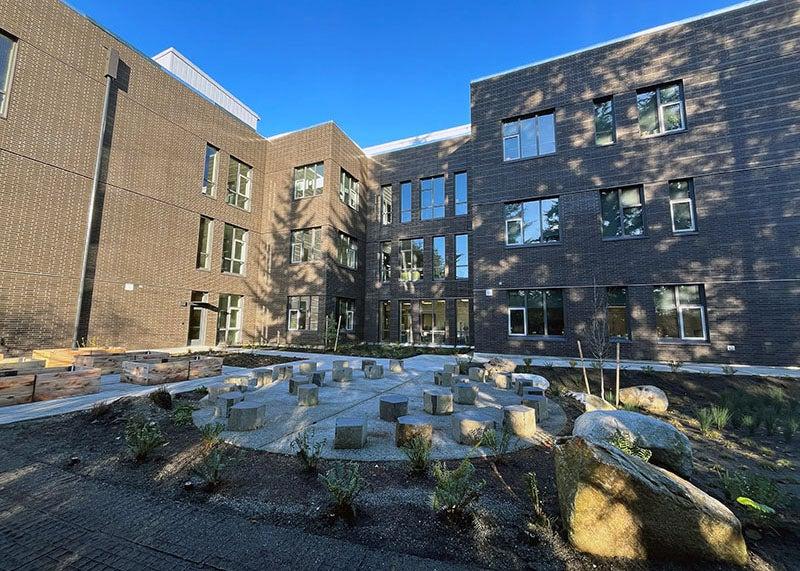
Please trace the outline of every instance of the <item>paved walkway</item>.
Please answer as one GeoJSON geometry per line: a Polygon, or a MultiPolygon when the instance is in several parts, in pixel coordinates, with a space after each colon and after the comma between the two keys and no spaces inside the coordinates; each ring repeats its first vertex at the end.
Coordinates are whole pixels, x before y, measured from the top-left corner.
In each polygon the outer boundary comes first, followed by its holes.
{"type": "Polygon", "coordinates": [[[138,571],[308,569],[391,569],[450,570],[464,567],[368,547],[293,529],[252,522],[238,514],[224,508],[183,503],[104,481],[97,480],[11,453],[0,445],[0,569],[7,571],[45,569],[138,571]]]}

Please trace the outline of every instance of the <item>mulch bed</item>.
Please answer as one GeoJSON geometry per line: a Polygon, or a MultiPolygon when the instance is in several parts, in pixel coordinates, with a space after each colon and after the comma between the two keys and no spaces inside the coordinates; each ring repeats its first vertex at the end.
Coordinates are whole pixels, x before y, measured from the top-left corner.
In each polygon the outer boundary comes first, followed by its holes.
{"type": "Polygon", "coordinates": [[[212,351],[192,353],[194,355],[204,355],[218,357],[223,357],[223,365],[228,366],[250,368],[266,367],[305,359],[305,356],[291,356],[287,357],[262,355],[244,352],[212,351]]]}

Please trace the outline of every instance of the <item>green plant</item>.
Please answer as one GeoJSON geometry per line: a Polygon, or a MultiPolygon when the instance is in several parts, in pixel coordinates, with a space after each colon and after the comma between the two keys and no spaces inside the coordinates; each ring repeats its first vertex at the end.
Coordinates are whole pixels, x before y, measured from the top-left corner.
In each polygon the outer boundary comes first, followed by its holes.
{"type": "Polygon", "coordinates": [[[167,410],[171,410],[173,405],[172,400],[172,396],[163,386],[157,390],[149,394],[149,398],[153,404],[162,409],[167,410]]]}
{"type": "Polygon", "coordinates": [[[720,368],[723,374],[728,376],[732,376],[736,374],[736,371],[732,366],[728,365],[724,365],[720,368]]]}
{"type": "Polygon", "coordinates": [[[469,511],[471,506],[480,496],[481,490],[485,485],[485,481],[474,481],[475,468],[466,457],[455,470],[448,470],[444,463],[438,461],[433,468],[433,475],[436,481],[432,499],[433,509],[451,520],[463,520],[469,511]]]}
{"type": "Polygon", "coordinates": [[[179,426],[186,426],[191,425],[193,421],[192,416],[193,412],[196,410],[192,404],[183,403],[176,408],[172,414],[173,421],[179,426]]]}
{"type": "Polygon", "coordinates": [[[712,432],[712,428],[714,424],[714,419],[713,414],[710,407],[705,407],[697,410],[697,415],[701,433],[707,436],[712,432]]]}
{"type": "Polygon", "coordinates": [[[355,462],[351,462],[345,465],[343,462],[337,462],[332,469],[324,474],[320,474],[319,478],[334,500],[336,514],[349,517],[355,516],[355,511],[354,502],[358,495],[365,488],[365,482],[360,475],[358,466],[355,462]]]}
{"type": "Polygon", "coordinates": [[[782,388],[773,386],[767,389],[767,398],[771,403],[774,407],[780,407],[786,404],[787,400],[786,394],[782,388]]]}
{"type": "Polygon", "coordinates": [[[202,386],[197,387],[192,390],[193,393],[200,396],[204,396],[208,394],[208,388],[204,385],[200,385],[202,386]]]}
{"type": "Polygon", "coordinates": [[[623,403],[621,407],[622,410],[630,411],[635,412],[639,412],[640,410],[638,406],[636,404],[632,403],[623,403]]]}
{"type": "Polygon", "coordinates": [[[722,431],[727,425],[731,419],[731,415],[730,411],[727,407],[714,405],[710,407],[710,413],[713,427],[720,431],[722,431]]]}
{"type": "Polygon", "coordinates": [[[540,497],[540,493],[537,478],[535,472],[527,472],[524,477],[526,491],[531,502],[533,521],[534,524],[542,527],[551,528],[551,522],[544,510],[542,502],[540,497]]]}
{"type": "Polygon", "coordinates": [[[770,506],[776,507],[782,505],[782,494],[773,481],[765,477],[745,471],[740,471],[733,473],[727,471],[718,469],[717,471],[726,494],[731,500],[735,501],[740,497],[748,498],[756,502],[770,506]]]}
{"type": "Polygon", "coordinates": [[[501,457],[507,453],[508,451],[511,440],[511,432],[505,427],[499,432],[494,429],[485,430],[481,435],[479,441],[479,446],[488,447],[492,452],[493,456],[499,461],[501,457]]]}
{"type": "Polygon", "coordinates": [[[523,362],[526,367],[530,367],[532,363],[532,358],[528,357],[529,358],[523,358],[523,362]]]}
{"type": "Polygon", "coordinates": [[[304,468],[308,472],[316,472],[318,466],[322,451],[326,443],[325,439],[312,444],[314,433],[314,429],[309,429],[304,431],[294,438],[291,444],[291,449],[296,450],[296,454],[303,464],[304,468]]]}
{"type": "Polygon", "coordinates": [[[402,447],[403,452],[407,458],[410,472],[414,475],[421,475],[427,472],[430,464],[431,444],[428,439],[418,436],[411,439],[407,444],[402,447]]]}
{"type": "Polygon", "coordinates": [[[755,417],[750,414],[746,414],[741,417],[740,423],[742,427],[751,435],[755,433],[758,427],[758,424],[755,417]]]}
{"type": "Polygon", "coordinates": [[[212,492],[218,490],[224,482],[223,473],[225,467],[222,456],[219,450],[212,450],[205,456],[199,465],[195,470],[195,472],[201,480],[204,488],[208,491],[212,492]]]}
{"type": "Polygon", "coordinates": [[[768,435],[775,435],[778,429],[779,422],[779,418],[775,410],[771,408],[765,407],[761,412],[760,417],[768,435]]]}
{"type": "Polygon", "coordinates": [[[800,422],[795,418],[790,418],[784,423],[783,430],[783,435],[786,442],[790,442],[800,427],[800,422]]]}
{"type": "Polygon", "coordinates": [[[221,442],[220,434],[224,429],[224,425],[220,423],[209,423],[200,427],[199,429],[203,443],[208,448],[212,448],[221,442]]]}
{"type": "Polygon", "coordinates": [[[125,429],[125,439],[128,447],[137,462],[144,462],[152,451],[159,446],[163,444],[165,440],[158,426],[155,422],[150,422],[142,417],[138,416],[129,419],[126,424],[125,429]]]}
{"type": "Polygon", "coordinates": [[[682,368],[684,364],[682,361],[678,360],[672,360],[668,362],[667,363],[667,364],[672,372],[675,373],[679,372],[681,368],[682,368]]]}
{"type": "Polygon", "coordinates": [[[554,363],[551,361],[546,361],[543,363],[543,367],[548,368],[552,368],[554,367],[554,363]]]}
{"type": "Polygon", "coordinates": [[[609,443],[623,452],[628,455],[640,458],[640,459],[648,463],[652,455],[651,450],[637,446],[634,439],[631,435],[630,435],[617,430],[613,436],[609,439],[609,443]]]}
{"type": "Polygon", "coordinates": [[[570,368],[572,369],[576,368],[577,364],[577,361],[573,359],[570,359],[568,362],[570,368]]]}
{"type": "Polygon", "coordinates": [[[765,504],[757,502],[750,498],[741,496],[736,498],[737,503],[748,508],[748,512],[757,523],[762,524],[773,518],[776,514],[775,509],[765,504]]]}
{"type": "Polygon", "coordinates": [[[641,367],[641,370],[644,374],[652,376],[655,372],[655,368],[651,365],[646,365],[641,367]]]}
{"type": "Polygon", "coordinates": [[[109,415],[113,409],[112,403],[100,401],[94,404],[90,410],[89,413],[92,419],[97,420],[105,417],[109,415]]]}

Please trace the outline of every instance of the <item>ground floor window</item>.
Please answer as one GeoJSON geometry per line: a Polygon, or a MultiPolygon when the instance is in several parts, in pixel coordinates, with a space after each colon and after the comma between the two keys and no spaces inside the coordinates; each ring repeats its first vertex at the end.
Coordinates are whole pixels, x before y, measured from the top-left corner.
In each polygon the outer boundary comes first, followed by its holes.
{"type": "Polygon", "coordinates": [[[607,318],[608,334],[611,338],[620,339],[630,339],[630,330],[628,320],[629,311],[628,306],[628,296],[627,287],[609,287],[607,290],[607,318]]]}
{"type": "Polygon", "coordinates": [[[656,312],[656,330],[659,338],[668,339],[701,340],[707,340],[705,297],[703,285],[679,285],[677,286],[658,286],[654,288],[654,297],[656,312]]]}
{"type": "Polygon", "coordinates": [[[411,302],[401,302],[400,305],[399,333],[400,343],[414,343],[413,330],[412,306],[411,302]]]}
{"type": "Polygon", "coordinates": [[[472,342],[470,324],[470,317],[471,299],[456,299],[456,344],[461,345],[471,345],[472,342]]]}
{"type": "Polygon", "coordinates": [[[336,297],[335,316],[338,324],[341,323],[341,329],[345,331],[354,331],[354,324],[355,300],[347,298],[342,298],[336,297]]]}
{"type": "Polygon", "coordinates": [[[447,340],[448,332],[446,313],[446,300],[422,300],[420,303],[420,343],[425,344],[438,345],[442,344],[447,340]]]}
{"type": "Polygon", "coordinates": [[[510,336],[562,336],[564,332],[564,317],[563,292],[559,289],[545,289],[543,290],[513,290],[508,292],[508,330],[510,336]]]}
{"type": "Polygon", "coordinates": [[[389,341],[391,324],[391,301],[385,300],[380,302],[380,313],[379,317],[380,331],[380,341],[389,341]]]}
{"type": "Polygon", "coordinates": [[[232,294],[220,294],[218,307],[219,309],[217,333],[217,343],[223,342],[232,345],[241,343],[243,303],[243,296],[232,294]]]}
{"type": "Polygon", "coordinates": [[[288,319],[287,317],[288,330],[293,331],[316,331],[318,328],[319,296],[290,296],[288,299],[288,319]]]}

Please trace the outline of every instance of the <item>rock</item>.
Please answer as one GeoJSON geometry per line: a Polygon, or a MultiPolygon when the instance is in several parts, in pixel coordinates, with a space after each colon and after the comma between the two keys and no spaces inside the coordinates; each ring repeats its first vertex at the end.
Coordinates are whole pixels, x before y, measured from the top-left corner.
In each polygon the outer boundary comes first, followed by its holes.
{"type": "Polygon", "coordinates": [[[428,389],[423,391],[423,399],[424,411],[432,415],[443,415],[452,414],[453,410],[453,396],[449,391],[438,389],[428,389]]]}
{"type": "Polygon", "coordinates": [[[252,370],[252,373],[255,378],[256,382],[256,388],[260,388],[271,385],[276,379],[277,375],[272,367],[265,367],[263,368],[257,368],[252,370]]]}
{"type": "Polygon", "coordinates": [[[307,375],[317,370],[317,362],[304,362],[299,364],[298,368],[300,373],[307,375]]]}
{"type": "Polygon", "coordinates": [[[455,403],[469,405],[474,405],[479,392],[479,390],[477,386],[468,382],[459,382],[451,385],[451,390],[455,403]]]}
{"type": "Polygon", "coordinates": [[[365,379],[382,379],[384,376],[384,370],[383,365],[377,364],[365,365],[364,369],[365,379]]]}
{"type": "Polygon", "coordinates": [[[532,437],[536,432],[536,412],[534,408],[522,405],[511,405],[503,407],[503,427],[516,436],[525,437],[532,437]]]}
{"type": "Polygon", "coordinates": [[[228,418],[230,411],[234,405],[242,401],[244,397],[242,393],[238,391],[232,391],[218,395],[216,402],[215,416],[222,418],[228,418]]]}
{"type": "Polygon", "coordinates": [[[333,360],[332,364],[333,370],[340,369],[346,369],[350,368],[350,364],[348,360],[333,360]]]}
{"type": "Polygon", "coordinates": [[[469,410],[454,414],[451,418],[451,424],[452,436],[455,441],[461,444],[472,445],[479,445],[485,431],[495,429],[496,423],[492,417],[479,410],[469,410]]]}
{"type": "Polygon", "coordinates": [[[389,362],[389,371],[393,373],[402,373],[404,370],[404,361],[400,359],[391,359],[389,362]]]}
{"type": "Polygon", "coordinates": [[[334,448],[339,449],[354,449],[363,448],[366,443],[367,437],[367,423],[365,418],[361,417],[340,417],[336,419],[334,442],[334,448]]]}
{"type": "Polygon", "coordinates": [[[512,373],[512,379],[516,391],[519,396],[522,396],[522,392],[524,388],[533,387],[537,387],[545,390],[549,389],[550,384],[545,378],[539,375],[523,373],[512,373]]]}
{"type": "Polygon", "coordinates": [[[308,375],[310,382],[320,387],[324,386],[324,382],[326,373],[325,371],[314,371],[308,375]]]}
{"type": "Polygon", "coordinates": [[[435,385],[442,386],[451,386],[452,382],[452,373],[445,371],[434,371],[434,381],[435,385]]]}
{"type": "Polygon", "coordinates": [[[514,361],[507,359],[495,357],[489,360],[484,366],[487,378],[496,381],[496,374],[510,374],[514,372],[516,368],[516,364],[514,361]]]}
{"type": "Polygon", "coordinates": [[[669,470],[685,478],[689,478],[692,472],[692,447],[687,437],[670,424],[655,418],[635,412],[622,410],[596,411],[584,413],[575,420],[572,434],[596,442],[606,442],[618,432],[631,436],[637,446],[651,450],[652,454],[651,462],[669,470]]]}
{"type": "Polygon", "coordinates": [[[445,373],[449,373],[453,375],[459,374],[459,365],[450,363],[448,364],[443,365],[443,370],[445,373]]]}
{"type": "Polygon", "coordinates": [[[468,371],[469,380],[479,382],[484,382],[486,377],[486,371],[481,367],[470,367],[468,371]]]}
{"type": "Polygon", "coordinates": [[[361,369],[362,371],[366,371],[367,367],[372,366],[376,364],[376,361],[372,359],[363,359],[361,362],[361,369]]]}
{"type": "Polygon", "coordinates": [[[317,406],[319,403],[319,388],[316,384],[310,383],[297,386],[298,406],[317,406]]]}
{"type": "Polygon", "coordinates": [[[289,394],[297,395],[297,390],[299,386],[307,384],[311,384],[309,378],[305,375],[296,375],[289,378],[288,387],[289,394]]]}
{"type": "Polygon", "coordinates": [[[594,444],[582,438],[575,437],[562,440],[555,446],[555,471],[562,521],[570,541],[578,550],[598,556],[645,560],[659,559],[708,560],[738,565],[746,565],[748,558],[740,522],[728,508],[690,483],[671,473],[626,454],[607,444],[594,444]]]}
{"type": "Polygon", "coordinates": [[[274,372],[275,380],[284,380],[292,378],[293,369],[293,365],[281,365],[273,368],[274,372]]]}
{"type": "Polygon", "coordinates": [[[425,439],[428,443],[432,442],[433,429],[432,424],[425,419],[421,417],[410,415],[405,415],[398,418],[395,430],[395,439],[397,448],[407,445],[413,438],[418,437],[425,439]]]}
{"type": "Polygon", "coordinates": [[[498,389],[503,389],[505,390],[513,388],[513,383],[511,373],[496,373],[493,377],[495,385],[498,389]]]}
{"type": "Polygon", "coordinates": [[[401,395],[383,395],[379,401],[379,417],[383,420],[390,422],[395,422],[399,417],[407,415],[409,398],[401,395]]]}
{"type": "Polygon", "coordinates": [[[332,380],[335,382],[347,382],[352,381],[353,375],[353,369],[347,367],[337,368],[335,367],[332,371],[332,380]]]}
{"type": "Polygon", "coordinates": [[[249,401],[243,401],[232,406],[229,416],[227,429],[231,431],[246,431],[255,430],[262,427],[265,422],[265,418],[266,404],[249,401]]]}
{"type": "Polygon", "coordinates": [[[522,397],[521,404],[527,407],[534,409],[536,412],[536,419],[541,422],[549,418],[548,404],[548,400],[545,396],[538,394],[526,394],[522,397]]]}
{"type": "Polygon", "coordinates": [[[585,393],[575,392],[569,392],[565,394],[574,399],[581,405],[585,412],[589,412],[597,410],[616,410],[613,404],[610,403],[595,395],[590,395],[585,393]]]}
{"type": "Polygon", "coordinates": [[[663,413],[667,411],[669,404],[666,394],[658,387],[651,385],[641,385],[643,386],[628,387],[620,389],[619,398],[621,403],[625,405],[634,406],[645,411],[652,413],[663,413]]]}
{"type": "Polygon", "coordinates": [[[225,376],[223,383],[231,386],[236,390],[243,392],[245,392],[251,388],[251,382],[254,382],[254,377],[249,374],[233,374],[225,376]]]}

